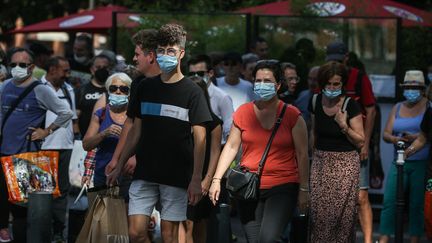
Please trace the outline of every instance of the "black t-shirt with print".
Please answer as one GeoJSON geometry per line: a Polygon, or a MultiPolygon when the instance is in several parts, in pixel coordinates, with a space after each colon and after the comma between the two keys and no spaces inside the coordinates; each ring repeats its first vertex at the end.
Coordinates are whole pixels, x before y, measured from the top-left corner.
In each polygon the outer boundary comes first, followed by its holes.
{"type": "Polygon", "coordinates": [[[140,83],[136,96],[131,115],[137,118],[140,118],[142,123],[141,134],[136,150],[137,163],[134,175],[134,179],[139,179],[172,186],[187,188],[190,181],[193,170],[193,142],[192,125],[201,125],[205,126],[212,118],[202,90],[188,78],[184,78],[175,83],[163,83],[159,75],[153,78],[149,78],[140,83]]]}
{"type": "Polygon", "coordinates": [[[107,92],[105,86],[101,87],[96,87],[90,82],[75,91],[76,103],[76,109],[81,111],[78,124],[82,137],[84,137],[90,123],[94,106],[97,101],[102,95],[102,94],[107,92]]]}
{"type": "MultiPolygon", "coordinates": [[[[313,111],[312,104],[312,97],[309,103],[308,111],[315,115],[315,133],[316,131],[315,144],[317,149],[320,150],[326,151],[343,152],[356,150],[356,147],[348,140],[346,135],[342,133],[341,129],[335,120],[335,115],[329,116],[324,112],[322,104],[322,94],[319,94],[316,100],[315,111],[313,111]]],[[[361,112],[360,108],[358,104],[355,100],[351,99],[348,102],[346,109],[348,120],[360,114],[361,112]]]]}

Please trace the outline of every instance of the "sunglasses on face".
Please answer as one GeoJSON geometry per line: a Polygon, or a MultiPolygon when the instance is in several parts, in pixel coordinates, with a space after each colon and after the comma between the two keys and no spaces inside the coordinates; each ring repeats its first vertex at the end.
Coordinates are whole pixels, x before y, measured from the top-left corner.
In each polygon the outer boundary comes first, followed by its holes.
{"type": "Polygon", "coordinates": [[[128,86],[124,86],[110,85],[109,88],[109,92],[112,93],[117,92],[115,91],[120,90],[120,92],[124,93],[125,94],[129,94],[129,92],[130,88],[128,86]]]}
{"type": "Polygon", "coordinates": [[[189,72],[189,76],[194,76],[205,77],[203,76],[207,73],[204,71],[199,71],[195,72],[189,72]]]}
{"type": "Polygon", "coordinates": [[[17,65],[22,68],[26,68],[32,64],[30,63],[11,63],[8,65],[12,68],[15,68],[17,65]]]}

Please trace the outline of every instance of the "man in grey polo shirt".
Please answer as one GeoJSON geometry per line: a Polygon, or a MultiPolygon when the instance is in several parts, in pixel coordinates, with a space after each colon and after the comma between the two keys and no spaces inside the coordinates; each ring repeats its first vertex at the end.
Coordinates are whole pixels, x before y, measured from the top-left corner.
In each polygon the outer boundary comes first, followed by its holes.
{"type": "MultiPolygon", "coordinates": [[[[66,127],[62,127],[58,129],[49,136],[45,138],[42,148],[44,150],[53,150],[59,152],[58,179],[61,196],[53,201],[53,240],[56,242],[65,240],[63,233],[65,226],[65,221],[67,206],[67,195],[70,187],[69,178],[69,164],[74,142],[74,136],[72,120],[69,120],[66,127]]],[[[41,81],[54,90],[58,98],[73,111],[73,115],[72,119],[77,119],[75,104],[75,98],[73,88],[64,81],[70,76],[70,68],[68,60],[62,57],[52,57],[47,62],[46,68],[47,74],[42,77],[41,81]]],[[[50,111],[46,112],[45,126],[47,127],[56,119],[57,115],[50,111]]]]}

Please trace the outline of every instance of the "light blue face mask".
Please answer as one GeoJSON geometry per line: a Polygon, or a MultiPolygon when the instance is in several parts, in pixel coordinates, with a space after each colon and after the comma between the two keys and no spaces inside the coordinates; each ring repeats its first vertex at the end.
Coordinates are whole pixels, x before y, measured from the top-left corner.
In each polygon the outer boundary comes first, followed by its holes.
{"type": "Polygon", "coordinates": [[[417,103],[422,97],[420,91],[421,90],[413,90],[409,89],[411,90],[404,90],[403,95],[409,103],[417,103]]]}
{"type": "Polygon", "coordinates": [[[273,98],[276,94],[276,89],[274,83],[256,82],[254,84],[254,92],[257,96],[256,100],[268,101],[269,100],[273,98]]]}
{"type": "Polygon", "coordinates": [[[322,92],[327,98],[332,99],[333,99],[341,95],[342,94],[342,90],[341,89],[335,90],[333,90],[323,89],[322,92]]]}
{"type": "Polygon", "coordinates": [[[432,73],[428,73],[427,76],[429,81],[432,81],[432,73]]]}
{"type": "Polygon", "coordinates": [[[128,95],[123,95],[109,94],[109,104],[112,106],[122,106],[128,104],[128,95]]]}
{"type": "Polygon", "coordinates": [[[157,57],[157,61],[162,72],[165,73],[169,73],[173,71],[177,66],[178,64],[177,57],[175,56],[162,55],[158,55],[157,57]]]}

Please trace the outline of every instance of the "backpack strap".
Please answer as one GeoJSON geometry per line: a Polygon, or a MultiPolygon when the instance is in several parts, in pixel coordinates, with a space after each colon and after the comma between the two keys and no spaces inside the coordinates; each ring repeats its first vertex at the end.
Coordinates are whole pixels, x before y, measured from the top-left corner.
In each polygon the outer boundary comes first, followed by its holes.
{"type": "Polygon", "coordinates": [[[73,109],[72,99],[70,94],[68,90],[66,85],[64,83],[61,87],[61,89],[70,106],[71,109],[73,109]]]}
{"type": "Polygon", "coordinates": [[[315,111],[317,99],[318,94],[314,94],[312,98],[312,110],[314,114],[315,112],[315,111]]]}
{"type": "Polygon", "coordinates": [[[342,108],[341,111],[344,112],[347,110],[347,106],[349,102],[349,101],[351,98],[352,97],[346,96],[343,102],[342,108]]]}

